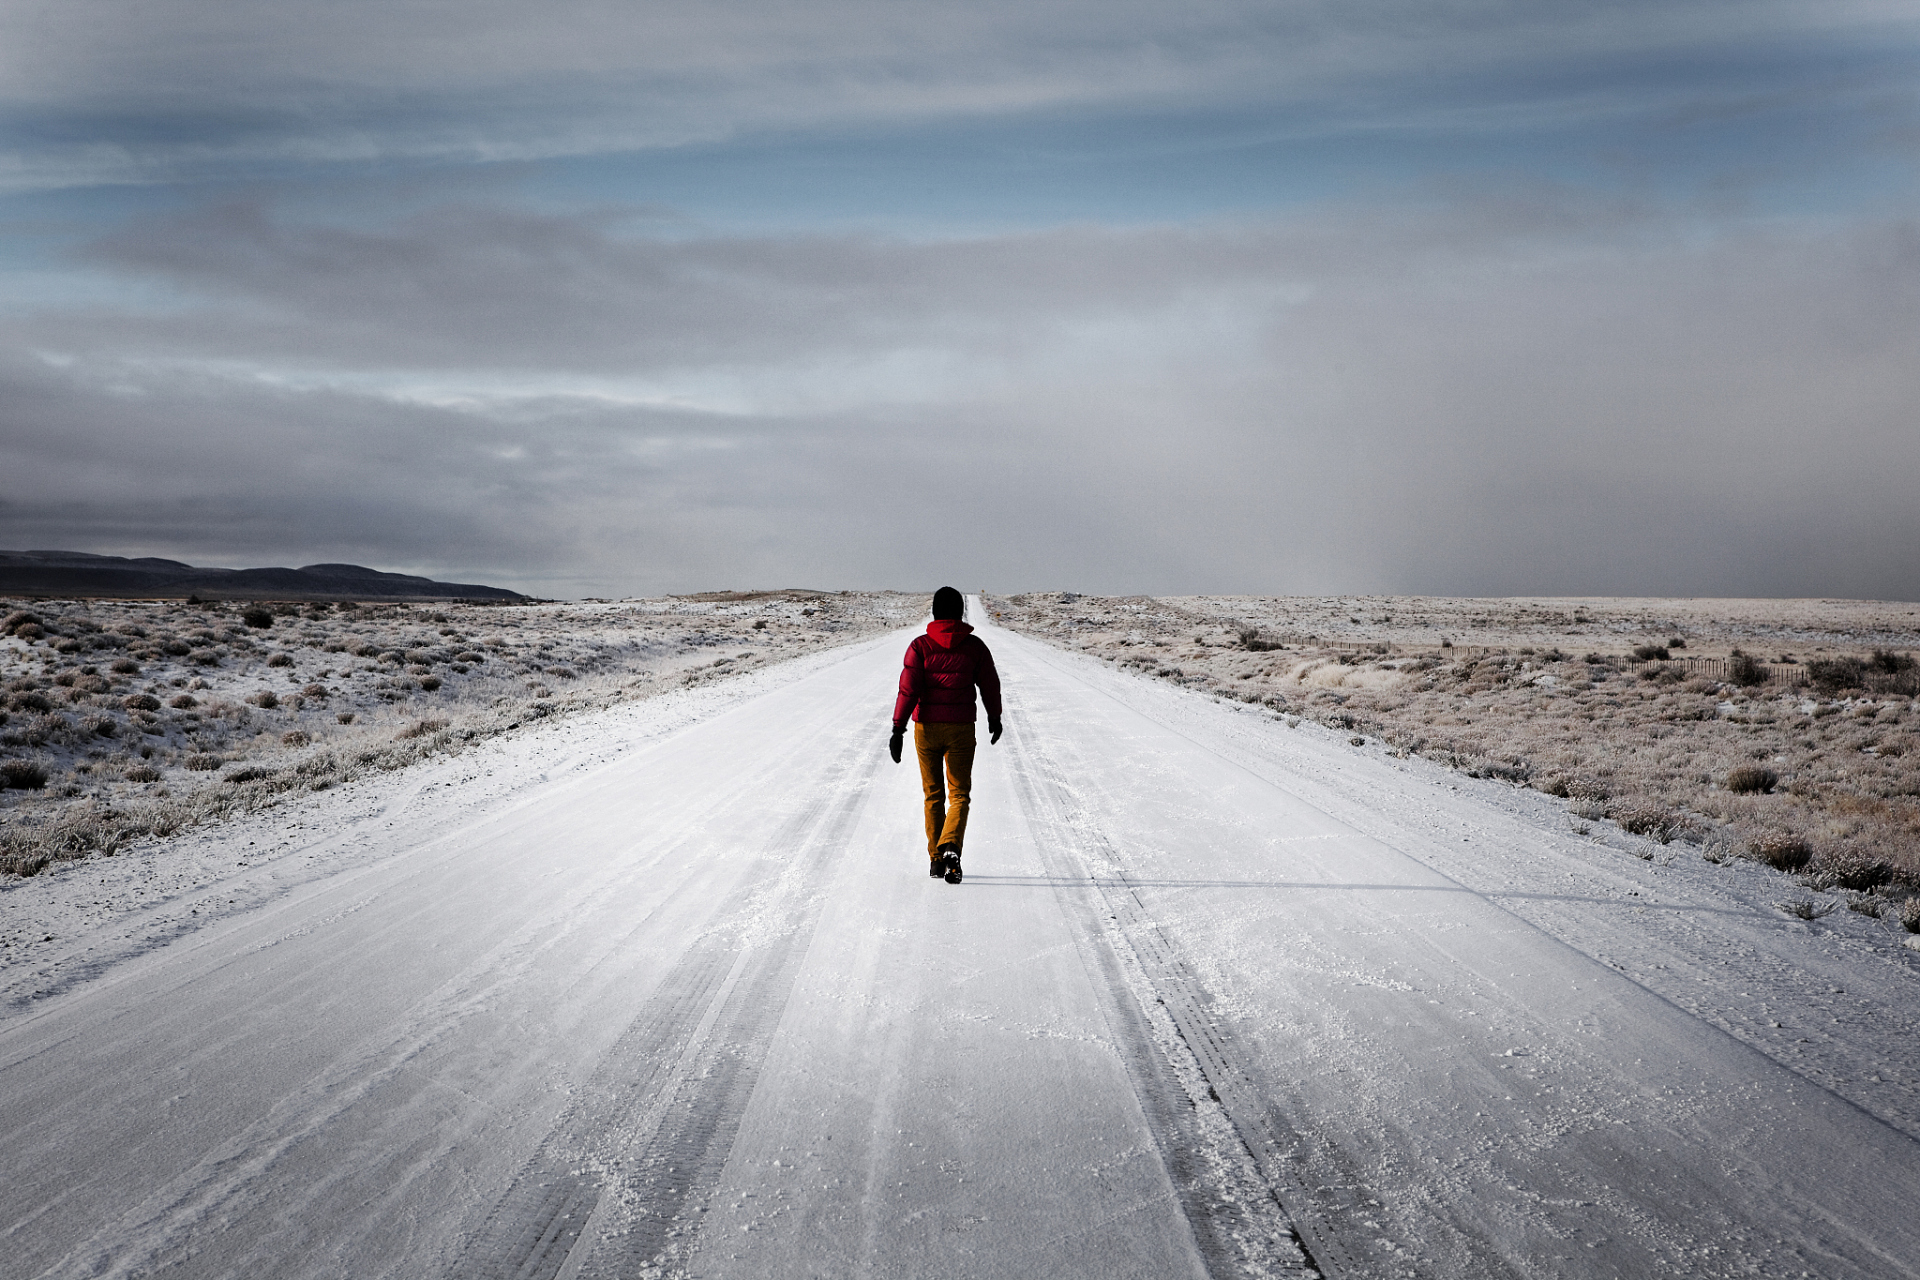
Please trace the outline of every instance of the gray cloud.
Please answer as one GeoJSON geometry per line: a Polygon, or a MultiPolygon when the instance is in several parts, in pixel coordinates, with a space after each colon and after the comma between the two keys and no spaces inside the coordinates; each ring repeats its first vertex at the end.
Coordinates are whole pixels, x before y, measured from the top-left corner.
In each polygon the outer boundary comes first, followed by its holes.
{"type": "Polygon", "coordinates": [[[169,281],[191,304],[172,311],[43,315],[0,329],[0,541],[222,561],[349,559],[561,594],[776,584],[1067,586],[1093,590],[1422,591],[1441,593],[1836,594],[1920,598],[1910,477],[1919,472],[1920,232],[1910,225],[1705,232],[1640,210],[1539,201],[1479,203],[1421,219],[1327,215],[1208,229],[1069,230],[919,244],[881,237],[660,238],[602,218],[449,209],[390,226],[342,230],[231,206],[133,228],[94,250],[100,269],[169,281]]]}
{"type": "Polygon", "coordinates": [[[88,190],[10,200],[12,302],[0,313],[0,541],[235,563],[345,559],[566,595],[775,583],[1060,585],[1115,590],[1920,594],[1907,478],[1917,470],[1920,241],[1911,222],[1867,216],[1887,157],[1911,156],[1916,22],[1906,4],[1617,0],[1574,7],[1416,0],[935,5],[923,0],[657,5],[618,2],[266,5],[247,0],[102,0],[0,7],[0,190],[94,182],[186,183],[146,195],[88,190]],[[792,230],[919,181],[949,155],[973,165],[926,201],[987,175],[984,225],[1033,227],[1030,184],[1109,224],[931,236],[906,201],[873,214],[919,235],[792,230]],[[1299,161],[1331,190],[1375,189],[1375,204],[1143,226],[1149,204],[1195,175],[1212,210],[1306,199],[1271,174],[1299,161]],[[674,190],[711,214],[784,230],[727,233],[605,194],[674,190]],[[410,159],[592,156],[653,147],[658,165],[413,165],[410,159]],[[1776,213],[1809,190],[1828,221],[1766,221],[1742,203],[1759,190],[1776,213]],[[57,265],[46,255],[81,225],[110,226],[57,265]],[[1544,173],[1632,195],[1606,201],[1546,185],[1544,173]],[[677,169],[671,147],[735,138],[677,169]],[[349,185],[331,161],[377,161],[349,185]],[[1536,184],[1501,190],[1487,167],[1536,184]]]}
{"type": "Polygon", "coordinates": [[[1053,323],[1177,305],[1184,297],[1244,287],[1248,260],[1270,259],[1280,268],[1313,247],[1257,231],[1196,236],[1183,231],[1110,232],[1087,228],[924,244],[870,235],[673,239],[621,234],[604,219],[464,208],[435,210],[398,226],[366,230],[290,225],[258,205],[234,204],[143,225],[95,243],[87,256],[101,266],[178,285],[183,311],[157,318],[91,311],[39,317],[35,327],[46,339],[77,345],[188,352],[213,344],[226,353],[339,361],[357,367],[500,368],[611,373],[871,349],[878,343],[962,341],[1021,315],[1053,323]]]}

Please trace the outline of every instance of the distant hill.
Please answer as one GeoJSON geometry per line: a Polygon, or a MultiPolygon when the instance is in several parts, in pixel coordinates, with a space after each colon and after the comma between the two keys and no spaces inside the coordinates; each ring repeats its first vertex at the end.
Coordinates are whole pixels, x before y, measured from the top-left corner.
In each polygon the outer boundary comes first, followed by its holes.
{"type": "Polygon", "coordinates": [[[65,551],[0,551],[0,596],[32,596],[74,598],[169,598],[305,600],[431,600],[439,599],[520,600],[527,598],[509,590],[474,584],[444,583],[423,577],[378,571],[353,564],[316,564],[297,568],[222,569],[197,567],[163,558],[130,558],[65,551]]]}

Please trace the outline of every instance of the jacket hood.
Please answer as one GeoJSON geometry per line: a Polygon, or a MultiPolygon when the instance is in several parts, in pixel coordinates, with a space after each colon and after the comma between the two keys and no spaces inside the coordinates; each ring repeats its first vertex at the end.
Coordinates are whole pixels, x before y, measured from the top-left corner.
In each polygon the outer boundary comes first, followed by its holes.
{"type": "Polygon", "coordinates": [[[972,633],[974,628],[962,621],[942,619],[929,622],[925,633],[943,647],[951,649],[963,637],[972,633]]]}

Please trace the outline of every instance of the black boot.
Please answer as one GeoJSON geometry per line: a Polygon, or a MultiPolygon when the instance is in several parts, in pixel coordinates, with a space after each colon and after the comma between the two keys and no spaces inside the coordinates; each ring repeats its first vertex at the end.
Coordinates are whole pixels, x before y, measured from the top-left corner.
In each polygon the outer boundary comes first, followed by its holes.
{"type": "Polygon", "coordinates": [[[960,884],[963,877],[960,852],[957,848],[949,848],[944,851],[944,879],[951,884],[960,884]]]}

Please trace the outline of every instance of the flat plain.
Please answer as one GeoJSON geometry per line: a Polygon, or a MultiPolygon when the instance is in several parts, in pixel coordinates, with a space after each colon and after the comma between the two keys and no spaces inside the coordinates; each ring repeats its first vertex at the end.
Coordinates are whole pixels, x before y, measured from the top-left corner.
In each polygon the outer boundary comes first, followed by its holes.
{"type": "Polygon", "coordinates": [[[1747,856],[1801,876],[1807,888],[1840,894],[1811,906],[1920,920],[1920,676],[1912,653],[1920,644],[1920,604],[1837,600],[1461,599],[1418,597],[1099,597],[1060,592],[991,597],[990,606],[1006,625],[1168,683],[1321,723],[1398,755],[1416,755],[1565,799],[1572,826],[1616,825],[1665,846],[1676,841],[1713,859],[1747,856]]]}

